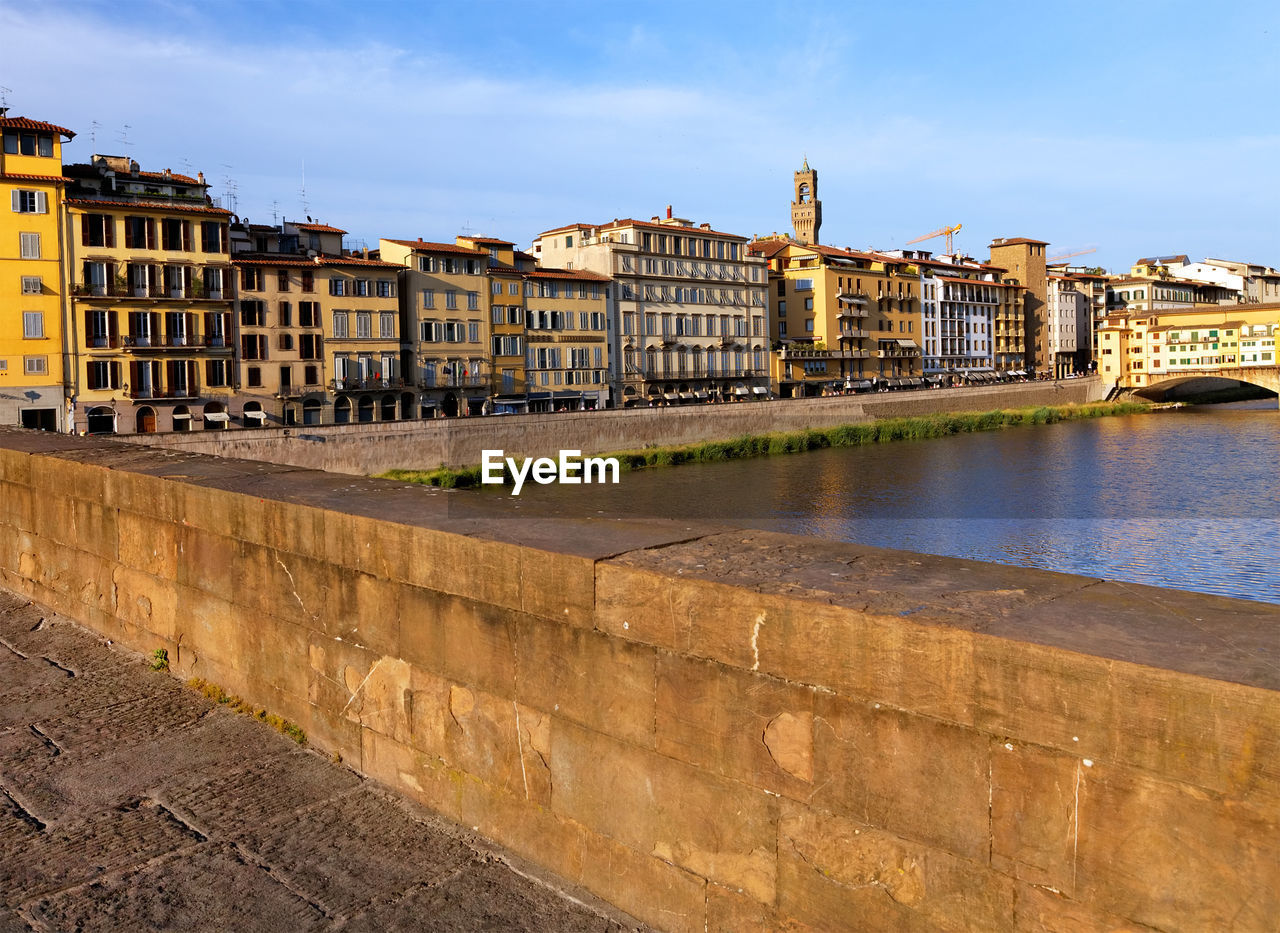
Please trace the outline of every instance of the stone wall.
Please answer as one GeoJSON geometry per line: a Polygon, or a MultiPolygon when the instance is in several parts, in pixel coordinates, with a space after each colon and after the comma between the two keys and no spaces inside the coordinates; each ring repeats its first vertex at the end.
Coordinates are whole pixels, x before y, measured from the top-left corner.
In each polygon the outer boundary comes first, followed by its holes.
{"type": "Polygon", "coordinates": [[[589,454],[735,438],[743,435],[836,426],[879,418],[1097,401],[1106,391],[1095,377],[1060,382],[1024,383],[959,389],[902,391],[881,394],[648,409],[608,410],[584,414],[541,414],[418,421],[122,436],[118,440],[227,457],[238,457],[335,472],[373,475],[392,469],[430,469],[440,466],[478,466],[483,449],[502,449],[515,456],[554,456],[560,449],[577,449],[589,454]]]}
{"type": "Polygon", "coordinates": [[[1280,910],[1280,679],[1277,606],[753,531],[650,522],[511,520],[456,492],[0,428],[0,582],[143,652],[164,646],[179,677],[201,676],[301,724],[313,742],[364,772],[665,930],[1272,929],[1280,910]]]}

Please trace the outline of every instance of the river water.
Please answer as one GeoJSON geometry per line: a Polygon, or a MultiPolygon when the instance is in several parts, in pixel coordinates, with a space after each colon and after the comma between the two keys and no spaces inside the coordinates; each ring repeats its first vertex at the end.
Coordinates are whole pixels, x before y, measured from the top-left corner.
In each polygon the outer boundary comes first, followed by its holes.
{"type": "Polygon", "coordinates": [[[516,513],[718,519],[762,528],[934,554],[956,556],[1280,603],[1280,416],[1275,399],[1004,430],[946,438],[625,473],[617,486],[537,486],[528,482],[518,498],[489,489],[479,495],[507,498],[516,513]]]}

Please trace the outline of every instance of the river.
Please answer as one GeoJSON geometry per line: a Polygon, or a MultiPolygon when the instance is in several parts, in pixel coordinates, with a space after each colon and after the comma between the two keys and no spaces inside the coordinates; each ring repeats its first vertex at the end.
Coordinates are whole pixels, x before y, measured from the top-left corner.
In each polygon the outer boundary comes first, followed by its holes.
{"type": "Polygon", "coordinates": [[[508,507],[522,514],[629,516],[719,519],[750,526],[933,554],[956,556],[1280,603],[1280,416],[1275,399],[1011,429],[946,438],[625,473],[617,486],[525,486],[519,498],[492,489],[478,494],[509,499],[508,507]]]}

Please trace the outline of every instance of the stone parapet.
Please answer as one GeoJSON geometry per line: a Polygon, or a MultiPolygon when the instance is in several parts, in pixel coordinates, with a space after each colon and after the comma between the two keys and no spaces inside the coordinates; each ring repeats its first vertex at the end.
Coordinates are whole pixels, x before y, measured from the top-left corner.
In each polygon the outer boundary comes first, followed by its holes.
{"type": "Polygon", "coordinates": [[[300,724],[313,741],[369,775],[663,929],[1271,929],[1280,907],[1280,612],[1274,605],[725,527],[651,521],[513,520],[480,500],[448,491],[12,429],[0,429],[0,577],[5,585],[144,652],[164,647],[179,677],[200,676],[300,724]]]}

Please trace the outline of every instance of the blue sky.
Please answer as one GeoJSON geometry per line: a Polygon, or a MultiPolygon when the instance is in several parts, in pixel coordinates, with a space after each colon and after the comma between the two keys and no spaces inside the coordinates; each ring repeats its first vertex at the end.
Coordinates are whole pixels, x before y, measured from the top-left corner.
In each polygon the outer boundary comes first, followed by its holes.
{"type": "Polygon", "coordinates": [[[824,243],[889,249],[946,224],[964,223],[956,245],[981,257],[995,236],[1032,236],[1051,241],[1051,252],[1095,246],[1085,261],[1120,271],[1141,255],[1181,252],[1280,264],[1280,66],[1277,4],[729,3],[182,3],[178,2],[36,3],[0,0],[0,78],[13,114],[49,120],[78,131],[66,158],[84,161],[92,151],[130,154],[149,169],[203,170],[222,196],[233,178],[238,212],[258,223],[308,213],[373,246],[380,235],[448,240],[461,231],[528,243],[537,232],[564,224],[674,213],[745,235],[788,230],[791,175],[805,157],[820,172],[824,243]]]}

